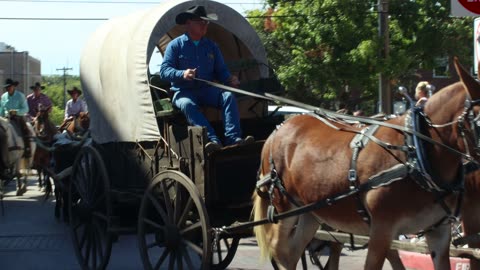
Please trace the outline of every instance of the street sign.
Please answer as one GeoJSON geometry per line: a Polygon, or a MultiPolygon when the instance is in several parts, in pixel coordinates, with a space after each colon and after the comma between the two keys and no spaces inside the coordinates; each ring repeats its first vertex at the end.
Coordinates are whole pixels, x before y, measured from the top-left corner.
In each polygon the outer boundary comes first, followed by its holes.
{"type": "Polygon", "coordinates": [[[474,74],[478,74],[478,64],[480,61],[480,18],[475,18],[474,23],[473,32],[473,36],[474,56],[474,60],[473,64],[474,68],[474,74]]]}
{"type": "Polygon", "coordinates": [[[451,0],[451,15],[454,16],[480,16],[480,0],[451,0]]]}

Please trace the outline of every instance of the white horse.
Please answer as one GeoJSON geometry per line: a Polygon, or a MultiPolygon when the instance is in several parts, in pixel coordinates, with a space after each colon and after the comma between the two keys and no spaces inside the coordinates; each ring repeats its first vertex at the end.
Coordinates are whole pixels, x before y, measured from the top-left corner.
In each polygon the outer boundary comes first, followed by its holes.
{"type": "Polygon", "coordinates": [[[34,154],[36,149],[36,145],[33,139],[35,135],[33,128],[30,123],[27,122],[27,126],[29,133],[28,135],[30,144],[31,154],[29,158],[24,158],[25,148],[24,139],[17,131],[17,130],[7,118],[0,117],[0,149],[4,150],[0,152],[0,158],[3,164],[3,172],[0,172],[0,175],[10,174],[10,176],[16,176],[17,180],[17,196],[20,196],[26,192],[27,177],[32,166],[34,154]],[[10,170],[10,173],[5,172],[10,170]],[[23,177],[21,173],[23,170],[23,177]]]}

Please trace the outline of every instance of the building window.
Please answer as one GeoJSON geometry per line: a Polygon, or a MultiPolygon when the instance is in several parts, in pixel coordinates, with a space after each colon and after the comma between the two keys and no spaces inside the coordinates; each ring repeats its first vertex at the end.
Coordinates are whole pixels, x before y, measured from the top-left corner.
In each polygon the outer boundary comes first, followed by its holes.
{"type": "Polygon", "coordinates": [[[435,66],[433,70],[433,78],[448,78],[449,76],[449,64],[448,57],[440,57],[435,59],[435,66]]]}

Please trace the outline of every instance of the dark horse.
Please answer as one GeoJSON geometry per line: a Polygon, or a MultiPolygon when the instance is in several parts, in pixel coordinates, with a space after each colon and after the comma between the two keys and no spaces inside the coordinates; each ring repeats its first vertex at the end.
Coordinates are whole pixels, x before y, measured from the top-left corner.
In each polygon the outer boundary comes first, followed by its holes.
{"type": "Polygon", "coordinates": [[[480,93],[480,84],[455,60],[455,65],[461,81],[444,88],[433,95],[425,105],[424,112],[423,129],[416,131],[405,127],[407,115],[386,121],[369,139],[371,140],[356,157],[354,184],[359,187],[366,187],[370,178],[375,179],[395,168],[408,168],[407,172],[374,187],[359,191],[350,183],[354,151],[349,144],[360,130],[323,116],[302,115],[294,117],[284,123],[266,140],[261,156],[260,179],[265,180],[270,175],[273,180],[265,183],[254,196],[254,219],[257,221],[266,218],[268,209],[273,207],[279,213],[295,209],[300,205],[317,204],[321,202],[326,206],[304,214],[297,215],[264,225],[255,227],[255,232],[263,257],[271,257],[280,269],[294,269],[305,248],[322,222],[335,229],[359,235],[370,235],[369,247],[364,269],[381,270],[393,239],[402,234],[411,234],[424,230],[436,270],[449,269],[450,223],[444,221],[457,209],[459,196],[451,187],[458,187],[459,176],[463,170],[462,162],[466,157],[478,162],[477,134],[472,126],[478,117],[480,93]],[[421,178],[417,165],[406,162],[411,160],[413,155],[430,169],[421,171],[421,178]],[[418,154],[419,148],[406,143],[411,138],[423,141],[422,154],[418,154]],[[338,197],[353,191],[358,191],[350,196],[338,197]],[[272,181],[278,187],[271,189],[272,181]],[[360,209],[365,211],[363,215],[359,214],[360,209]],[[282,186],[286,192],[279,191],[282,186]]]}
{"type": "Polygon", "coordinates": [[[57,128],[49,118],[49,111],[51,107],[46,108],[40,107],[36,117],[33,119],[32,124],[38,141],[37,145],[38,147],[34,155],[33,168],[37,170],[38,174],[38,184],[39,188],[43,188],[45,186],[47,192],[51,191],[51,184],[49,180],[49,174],[46,169],[50,167],[51,156],[52,158],[51,152],[48,148],[50,147],[54,139],[54,137],[58,132],[57,128]]]}

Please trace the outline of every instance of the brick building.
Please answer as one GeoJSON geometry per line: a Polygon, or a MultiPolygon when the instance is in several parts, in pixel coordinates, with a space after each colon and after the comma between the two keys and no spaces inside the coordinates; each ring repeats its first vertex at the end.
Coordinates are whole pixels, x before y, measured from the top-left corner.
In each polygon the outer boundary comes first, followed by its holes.
{"type": "Polygon", "coordinates": [[[41,61],[29,55],[28,51],[17,52],[15,48],[0,41],[0,84],[3,84],[7,78],[11,78],[14,80],[19,81],[18,89],[27,94],[32,90],[28,88],[36,82],[41,82],[41,61]]]}

